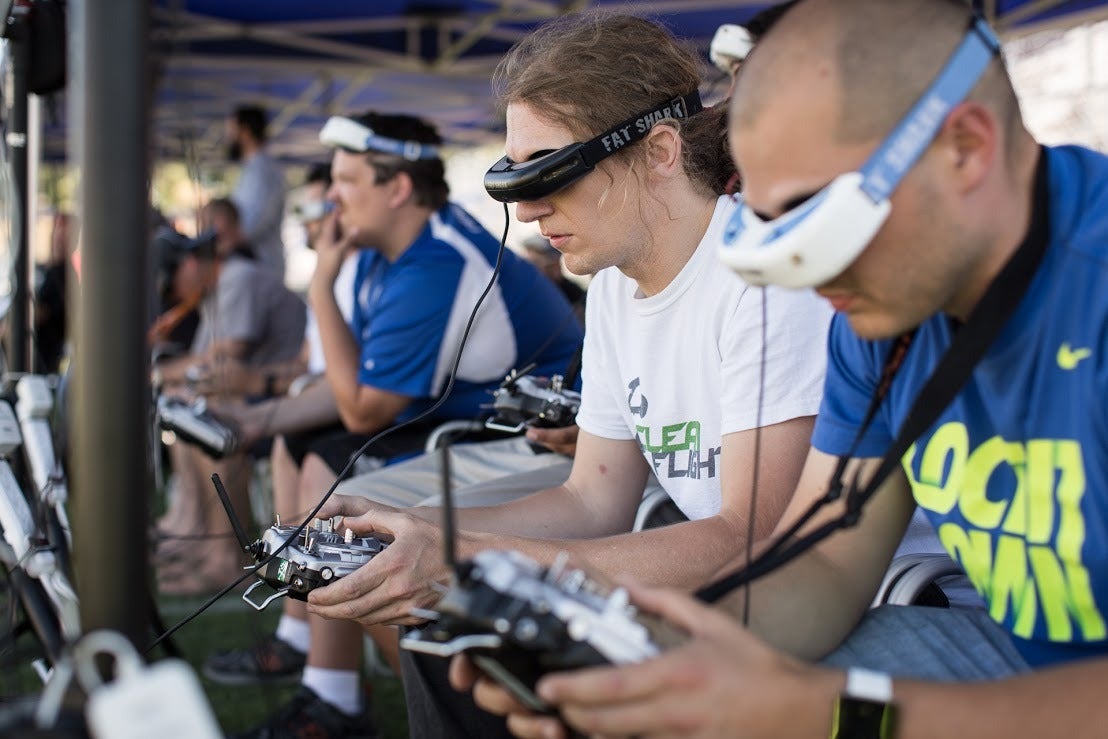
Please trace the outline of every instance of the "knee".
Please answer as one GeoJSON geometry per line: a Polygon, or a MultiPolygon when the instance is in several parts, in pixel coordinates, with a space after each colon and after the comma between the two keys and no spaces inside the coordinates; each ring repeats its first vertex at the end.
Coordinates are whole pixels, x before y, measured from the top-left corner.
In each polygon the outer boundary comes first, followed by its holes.
{"type": "Polygon", "coordinates": [[[293,459],[283,435],[279,435],[273,438],[271,453],[271,463],[275,466],[294,463],[293,459]]]}
{"type": "Polygon", "coordinates": [[[314,507],[335,481],[337,475],[320,456],[310,452],[305,458],[301,470],[298,488],[298,495],[301,505],[305,507],[314,507]]]}

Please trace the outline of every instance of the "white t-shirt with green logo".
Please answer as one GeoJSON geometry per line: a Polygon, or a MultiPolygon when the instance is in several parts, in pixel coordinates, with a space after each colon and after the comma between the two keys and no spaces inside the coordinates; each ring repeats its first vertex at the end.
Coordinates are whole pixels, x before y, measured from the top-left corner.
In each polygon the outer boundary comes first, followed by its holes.
{"type": "Polygon", "coordinates": [[[623,440],[636,439],[664,489],[691,520],[717,515],[721,507],[720,456],[723,435],[818,413],[826,365],[826,337],[832,311],[814,292],[752,287],[718,262],[717,251],[724,226],[734,205],[728,197],[721,197],[709,226],[694,255],[672,282],[658,295],[642,297],[635,282],[612,267],[597,274],[589,287],[583,367],[583,398],[576,422],[582,429],[600,437],[623,440]],[[763,299],[766,311],[764,386],[761,382],[763,299]]]}

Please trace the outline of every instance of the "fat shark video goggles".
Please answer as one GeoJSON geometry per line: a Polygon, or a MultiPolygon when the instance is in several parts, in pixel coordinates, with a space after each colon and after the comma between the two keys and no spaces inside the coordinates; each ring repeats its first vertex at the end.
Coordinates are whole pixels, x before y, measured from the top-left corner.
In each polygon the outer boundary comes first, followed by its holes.
{"type": "Polygon", "coordinates": [[[698,90],[662,103],[619,124],[588,141],[574,143],[556,150],[541,152],[524,162],[514,162],[506,156],[494,164],[485,175],[484,186],[489,195],[498,201],[507,203],[540,199],[572,184],[586,175],[601,161],[631,144],[644,138],[655,124],[664,119],[685,119],[703,110],[698,90]]]}
{"type": "Polygon", "coordinates": [[[334,115],[326,123],[319,133],[320,142],[329,147],[335,147],[354,152],[363,153],[371,151],[399,156],[410,161],[429,160],[439,158],[440,154],[437,146],[408,140],[402,140],[380,135],[367,126],[352,119],[334,115]]]}
{"type": "Polygon", "coordinates": [[[752,285],[772,284],[792,288],[814,287],[825,283],[842,273],[868,245],[891,212],[890,195],[935,138],[951,110],[965,99],[1001,48],[999,42],[984,20],[976,20],[937,78],[858,171],[841,174],[804,203],[767,222],[754,213],[741,198],[725,230],[719,258],[752,285]]]}

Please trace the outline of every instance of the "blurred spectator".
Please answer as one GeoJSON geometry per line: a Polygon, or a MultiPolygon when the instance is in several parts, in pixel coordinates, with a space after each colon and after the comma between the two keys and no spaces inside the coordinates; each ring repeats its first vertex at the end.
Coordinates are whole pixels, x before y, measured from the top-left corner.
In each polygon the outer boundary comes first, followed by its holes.
{"type": "Polygon", "coordinates": [[[201,321],[191,349],[193,356],[211,359],[224,355],[255,365],[290,358],[299,352],[304,330],[304,304],[257,262],[253,244],[246,240],[235,205],[230,200],[216,199],[206,206],[202,220],[208,231],[193,242],[192,260],[187,260],[177,272],[178,291],[190,295],[200,290],[205,295],[200,305],[201,321]]]}
{"type": "MultiPolygon", "coordinates": [[[[331,211],[333,204],[326,200],[326,194],[331,185],[330,163],[315,165],[309,173],[305,187],[304,199],[297,214],[306,231],[308,246],[313,249],[320,236],[326,214],[331,211]]],[[[354,312],[354,288],[359,253],[355,251],[347,255],[336,278],[333,292],[340,311],[348,324],[351,320],[354,312]]],[[[318,323],[309,309],[306,335],[308,370],[314,374],[322,374],[326,368],[318,323]]]]}
{"type": "Polygon", "coordinates": [[[286,192],[284,172],[264,150],[266,139],[266,113],[260,107],[244,106],[236,109],[227,121],[228,159],[233,163],[242,163],[241,174],[230,198],[238,208],[244,237],[253,245],[259,264],[284,279],[285,258],[281,232],[286,192]]]}
{"type": "MultiPolygon", "coordinates": [[[[228,361],[256,366],[293,359],[299,353],[304,334],[305,306],[271,271],[258,267],[240,229],[236,209],[230,200],[213,200],[204,210],[202,221],[211,229],[188,243],[173,276],[173,294],[187,302],[199,300],[200,321],[189,355],[160,364],[156,371],[163,386],[203,386],[205,390],[223,394],[227,389],[220,372],[228,361]]],[[[159,531],[168,536],[196,536],[227,530],[226,518],[218,504],[213,506],[209,480],[212,470],[223,477],[236,509],[247,521],[249,506],[244,479],[249,473],[248,460],[242,456],[214,461],[189,444],[178,443],[170,448],[178,485],[166,515],[159,521],[159,531]]],[[[178,556],[195,550],[191,547],[168,548],[158,552],[164,566],[159,572],[164,592],[196,590],[196,580],[209,580],[236,571],[241,554],[232,538],[214,538],[205,546],[200,560],[178,556]]]]}
{"type": "MultiPolygon", "coordinates": [[[[218,374],[225,393],[268,397],[287,394],[292,383],[307,373],[321,377],[325,367],[318,326],[309,308],[302,350],[294,359],[273,363],[248,365],[235,361],[220,362],[218,374]]],[[[330,185],[330,164],[317,164],[312,167],[301,190],[298,204],[292,209],[292,214],[303,226],[308,247],[314,249],[324,218],[331,208],[324,197],[330,185]]],[[[357,259],[357,252],[348,256],[335,282],[335,296],[344,317],[348,323],[353,313],[354,287],[357,259]]],[[[197,389],[206,392],[210,389],[203,386],[197,389]]]]}
{"type": "Polygon", "coordinates": [[[184,258],[190,250],[189,239],[165,223],[156,226],[151,245],[152,257],[155,263],[154,295],[156,318],[148,333],[148,341],[155,354],[163,356],[175,356],[187,352],[192,345],[199,322],[198,304],[202,296],[199,292],[190,296],[179,295],[176,289],[176,274],[184,258]]]}
{"type": "Polygon", "coordinates": [[[48,374],[58,372],[66,347],[66,303],[67,275],[70,269],[69,255],[73,248],[76,235],[76,218],[70,213],[56,213],[53,222],[50,258],[44,267],[35,297],[34,330],[34,372],[48,374]]]}

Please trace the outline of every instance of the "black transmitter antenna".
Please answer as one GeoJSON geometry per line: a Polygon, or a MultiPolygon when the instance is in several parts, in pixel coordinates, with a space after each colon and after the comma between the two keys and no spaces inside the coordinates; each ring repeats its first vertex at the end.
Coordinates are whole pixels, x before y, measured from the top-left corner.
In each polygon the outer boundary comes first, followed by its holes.
{"type": "Polygon", "coordinates": [[[454,506],[452,495],[452,482],[450,462],[450,443],[448,439],[440,448],[440,462],[442,505],[442,518],[444,557],[445,564],[453,571],[456,576],[459,574],[457,560],[456,539],[455,534],[456,528],[454,506]]]}
{"type": "Polygon", "coordinates": [[[220,500],[226,512],[232,526],[233,531],[243,551],[253,556],[257,547],[257,543],[251,543],[248,539],[244,529],[234,510],[228,494],[224,486],[218,473],[212,473],[211,479],[220,500]]]}

